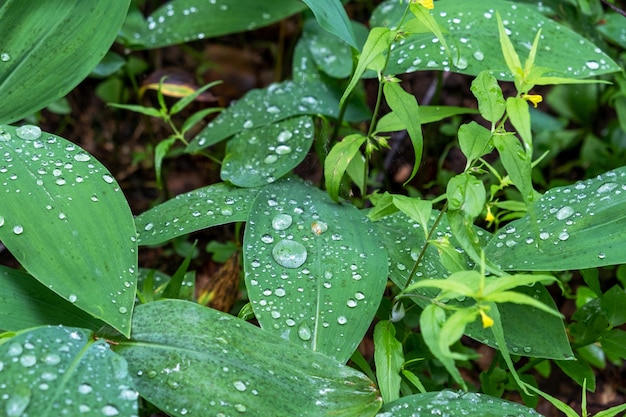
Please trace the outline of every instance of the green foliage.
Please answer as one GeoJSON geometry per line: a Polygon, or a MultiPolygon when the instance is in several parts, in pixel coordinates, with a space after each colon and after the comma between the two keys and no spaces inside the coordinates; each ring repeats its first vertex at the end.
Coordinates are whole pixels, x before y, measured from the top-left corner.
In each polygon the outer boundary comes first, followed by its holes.
{"type": "MultiPolygon", "coordinates": [[[[548,373],[552,362],[585,391],[596,389],[594,369],[626,361],[626,342],[623,283],[602,281],[599,270],[626,263],[623,202],[626,189],[626,167],[617,167],[572,185],[547,185],[543,194],[534,187],[542,180],[539,168],[555,156],[537,155],[547,148],[557,152],[571,145],[579,133],[564,131],[569,121],[584,124],[586,149],[619,149],[623,140],[626,88],[622,75],[612,78],[616,85],[586,78],[620,71],[618,53],[589,40],[542,14],[537,6],[499,0],[490,2],[441,0],[436,3],[385,1],[371,13],[371,30],[351,20],[338,0],[268,2],[171,0],[144,18],[140,2],[110,2],[105,6],[64,5],[54,8],[9,1],[0,5],[0,34],[5,41],[0,52],[0,88],[6,101],[0,112],[0,182],[5,194],[0,201],[0,239],[25,271],[0,266],[0,394],[0,413],[9,416],[87,415],[130,416],[164,412],[170,415],[349,416],[459,415],[538,416],[533,409],[501,399],[505,390],[515,391],[533,408],[540,394],[568,416],[577,415],[569,406],[539,389],[533,369],[548,373]],[[157,105],[115,104],[117,108],[160,120],[170,131],[153,148],[156,184],[164,183],[163,162],[183,152],[218,163],[221,182],[181,194],[133,217],[113,175],[85,149],[33,125],[9,125],[54,102],[90,73],[111,80],[128,61],[108,50],[116,33],[128,50],[157,48],[266,26],[307,8],[315,15],[302,22],[303,33],[294,50],[293,77],[249,92],[227,108],[190,109],[193,103],[217,83],[175,93],[176,101],[169,103],[167,77],[158,82],[157,105]],[[235,283],[245,304],[239,314],[255,324],[205,306],[207,289],[196,292],[192,260],[198,251],[186,235],[234,222],[233,240],[209,242],[206,249],[228,259],[222,274],[235,283]],[[478,109],[449,106],[423,106],[396,75],[427,68],[476,75],[471,87],[478,109]],[[411,189],[424,157],[439,138],[423,125],[451,117],[464,166],[431,189],[411,189]],[[384,133],[406,131],[414,159],[403,194],[391,194],[379,179],[385,176],[381,153],[399,150],[398,138],[384,133]],[[139,269],[138,247],[168,244],[185,258],[173,275],[139,269]],[[478,357],[464,336],[497,350],[492,366],[480,374],[481,388],[472,386],[461,371],[478,357]],[[610,146],[592,133],[596,95],[616,109],[610,146]],[[565,323],[548,285],[576,300],[576,310],[565,323]],[[535,108],[543,99],[533,88],[556,84],[547,97],[564,121],[535,108]],[[307,157],[320,170],[305,182],[293,174],[307,157]],[[356,349],[373,326],[373,365],[356,349]],[[375,76],[376,96],[366,99],[362,79],[375,76]],[[564,271],[581,270],[583,285],[571,287],[564,271]],[[588,83],[569,91],[557,85],[588,83]],[[209,115],[219,112],[203,129],[198,126],[209,115]],[[514,81],[503,92],[498,80],[514,81]],[[584,93],[582,105],[572,91],[584,93]]],[[[615,15],[607,15],[606,39],[624,48],[615,15]]],[[[587,18],[603,14],[599,4],[568,2],[587,18]]],[[[625,410],[619,405],[597,415],[612,416],[625,410]]]]}

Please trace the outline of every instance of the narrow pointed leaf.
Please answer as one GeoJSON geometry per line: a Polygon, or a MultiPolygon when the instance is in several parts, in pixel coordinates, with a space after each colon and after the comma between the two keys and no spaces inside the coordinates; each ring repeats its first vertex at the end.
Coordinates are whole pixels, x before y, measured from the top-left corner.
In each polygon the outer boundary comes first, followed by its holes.
{"type": "Polygon", "coordinates": [[[353,206],[335,204],[324,192],[292,179],[275,183],[261,190],[252,208],[244,239],[244,267],[246,286],[256,317],[266,331],[279,335],[296,344],[327,355],[343,362],[348,360],[370,325],[376,311],[386,284],[388,270],[386,253],[370,221],[353,206]]]}
{"type": "Polygon", "coordinates": [[[402,344],[395,337],[396,331],[393,322],[386,320],[377,323],[374,332],[374,340],[375,348],[374,355],[376,366],[376,374],[383,401],[387,403],[399,398],[401,381],[400,372],[404,363],[404,357],[402,344]]]}
{"type": "Polygon", "coordinates": [[[280,121],[274,124],[240,132],[228,142],[226,153],[222,163],[220,175],[222,179],[240,187],[258,187],[275,181],[293,170],[306,156],[313,142],[314,126],[310,116],[299,116],[280,121]]]}
{"type": "Polygon", "coordinates": [[[135,295],[137,260],[135,227],[130,209],[113,176],[93,157],[74,144],[60,137],[43,132],[36,126],[0,126],[0,151],[5,157],[0,166],[0,182],[4,188],[6,198],[0,199],[0,239],[29,273],[42,283],[64,298],[95,317],[102,320],[126,334],[130,333],[130,321],[135,295]]]}
{"type": "Polygon", "coordinates": [[[357,50],[359,48],[350,21],[342,4],[339,0],[302,0],[311,9],[314,14],[316,19],[320,26],[329,32],[334,34],[357,50]]]}
{"type": "Polygon", "coordinates": [[[122,357],[112,352],[104,340],[94,340],[94,334],[84,329],[58,326],[33,328],[9,338],[0,339],[0,358],[2,358],[2,382],[0,386],[0,413],[4,416],[22,416],[55,417],[60,415],[93,417],[112,416],[136,416],[138,412],[137,392],[133,389],[126,362],[122,357]]]}
{"type": "Polygon", "coordinates": [[[366,141],[366,137],[360,134],[353,134],[345,137],[341,142],[336,143],[326,157],[324,164],[324,168],[325,184],[329,195],[334,201],[338,201],[340,186],[345,173],[352,159],[357,155],[362,144],[366,141]]]}
{"type": "Polygon", "coordinates": [[[139,245],[154,245],[163,243],[176,237],[214,226],[235,222],[242,222],[247,220],[251,205],[259,189],[253,188],[239,188],[223,183],[218,183],[179,195],[172,199],[160,204],[136,217],[135,222],[137,230],[139,245]]]}
{"type": "Polygon", "coordinates": [[[626,166],[588,180],[580,181],[570,186],[554,188],[548,191],[534,204],[536,219],[532,220],[529,215],[510,223],[509,227],[512,231],[502,239],[493,239],[486,249],[486,256],[506,270],[528,270],[543,271],[574,270],[626,263],[626,230],[622,226],[626,221],[626,213],[623,208],[626,201],[626,166]]]}
{"type": "Polygon", "coordinates": [[[181,417],[189,415],[228,415],[253,414],[257,416],[289,417],[303,415],[373,416],[380,406],[380,400],[372,383],[365,375],[326,356],[295,345],[233,316],[189,302],[178,300],[165,300],[138,306],[135,311],[133,331],[130,340],[106,335],[119,341],[113,349],[127,360],[134,385],[142,396],[172,416],[181,417]]]}
{"type": "Polygon", "coordinates": [[[106,54],[118,33],[129,6],[129,0],[115,0],[94,3],[77,0],[60,2],[26,2],[19,0],[7,0],[0,5],[0,38],[2,42],[0,49],[0,95],[4,103],[0,108],[0,123],[10,123],[22,119],[65,95],[87,76],[106,54]]]}

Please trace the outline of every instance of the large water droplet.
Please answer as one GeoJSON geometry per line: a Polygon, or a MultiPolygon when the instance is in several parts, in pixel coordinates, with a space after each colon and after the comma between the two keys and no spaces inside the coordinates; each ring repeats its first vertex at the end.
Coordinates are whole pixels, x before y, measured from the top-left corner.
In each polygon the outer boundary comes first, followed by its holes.
{"type": "Polygon", "coordinates": [[[478,50],[477,50],[473,52],[473,57],[478,61],[483,61],[484,59],[484,54],[482,51],[478,50]]]}
{"type": "Polygon", "coordinates": [[[556,215],[555,215],[558,220],[564,220],[568,218],[573,215],[575,211],[574,210],[571,206],[565,206],[563,207],[557,211],[556,215]]]}
{"type": "Polygon", "coordinates": [[[81,394],[88,394],[92,392],[93,391],[93,387],[89,384],[85,383],[78,385],[78,392],[81,394]]]}
{"type": "Polygon", "coordinates": [[[600,64],[596,61],[587,61],[585,65],[586,65],[586,67],[592,70],[597,70],[600,66],[600,64]]]}
{"type": "Polygon", "coordinates": [[[79,162],[86,162],[90,160],[91,159],[90,155],[84,152],[77,153],[79,154],[74,155],[74,159],[79,162]]]}
{"type": "Polygon", "coordinates": [[[17,235],[18,235],[22,234],[24,230],[23,226],[19,225],[17,225],[13,227],[13,233],[17,235]]]}
{"type": "Polygon", "coordinates": [[[610,192],[619,186],[618,185],[617,183],[609,182],[608,182],[603,184],[597,189],[597,193],[605,193],[610,192]]]}
{"type": "Polygon", "coordinates": [[[298,329],[298,337],[304,341],[309,341],[312,337],[311,329],[309,327],[307,323],[303,321],[299,326],[298,329]]]}
{"type": "Polygon", "coordinates": [[[31,399],[31,391],[29,387],[25,385],[19,385],[14,388],[13,392],[6,401],[5,406],[6,417],[17,417],[22,416],[29,404],[31,399]]]}
{"type": "Polygon", "coordinates": [[[313,233],[317,234],[315,235],[320,235],[328,230],[328,226],[325,222],[319,221],[314,221],[311,225],[311,229],[313,233]]]}
{"type": "Polygon", "coordinates": [[[30,125],[24,125],[16,129],[16,133],[19,138],[26,140],[35,140],[41,138],[41,130],[38,126],[30,125]]]}
{"type": "Polygon", "coordinates": [[[11,134],[8,132],[2,129],[0,129],[0,141],[7,141],[11,139],[11,134]]]}
{"type": "Polygon", "coordinates": [[[284,155],[288,154],[292,152],[292,148],[290,146],[284,145],[278,145],[275,150],[276,154],[280,155],[284,155]]]}
{"type": "Polygon", "coordinates": [[[108,404],[101,408],[101,413],[105,416],[110,417],[115,416],[119,414],[119,412],[118,408],[113,405],[109,404],[108,404]]]}
{"type": "Polygon", "coordinates": [[[280,132],[277,138],[277,141],[281,143],[283,143],[291,139],[293,135],[290,131],[283,131],[281,132],[280,132]]]}
{"type": "Polygon", "coordinates": [[[245,391],[247,389],[246,384],[242,381],[238,381],[240,380],[233,382],[235,389],[241,392],[245,391]]]}
{"type": "Polygon", "coordinates": [[[275,216],[272,220],[272,228],[277,231],[284,230],[290,227],[293,221],[292,217],[288,214],[286,214],[282,213],[275,216]]]}
{"type": "Polygon", "coordinates": [[[106,174],[102,176],[103,179],[106,183],[110,184],[114,182],[114,178],[110,175],[106,174]]]}
{"type": "Polygon", "coordinates": [[[0,61],[5,62],[7,62],[11,60],[11,55],[8,53],[5,52],[0,54],[0,61]]]}
{"type": "Polygon", "coordinates": [[[568,239],[569,237],[569,235],[567,231],[564,231],[560,233],[558,237],[560,239],[558,240],[564,241],[568,239]]]}
{"type": "Polygon", "coordinates": [[[290,240],[282,240],[276,244],[272,251],[273,257],[278,264],[287,268],[297,268],[303,265],[307,258],[307,252],[305,247],[301,243],[290,240]]]}

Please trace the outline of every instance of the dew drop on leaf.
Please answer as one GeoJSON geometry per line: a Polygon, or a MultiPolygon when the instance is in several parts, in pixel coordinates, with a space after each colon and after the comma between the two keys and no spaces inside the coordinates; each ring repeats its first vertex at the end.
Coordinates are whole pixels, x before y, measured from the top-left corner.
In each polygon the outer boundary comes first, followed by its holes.
{"type": "Polygon", "coordinates": [[[17,417],[22,416],[29,404],[31,399],[31,391],[29,387],[25,385],[19,385],[14,388],[13,392],[6,401],[5,406],[6,417],[17,417]]]}
{"type": "Polygon", "coordinates": [[[290,227],[293,221],[292,217],[288,214],[279,214],[275,216],[272,220],[272,228],[277,231],[284,230],[290,227]]]}
{"type": "Polygon", "coordinates": [[[24,230],[22,225],[17,225],[13,227],[13,233],[17,235],[18,235],[22,234],[24,230]]]}
{"type": "Polygon", "coordinates": [[[303,265],[307,258],[307,252],[305,247],[301,243],[290,240],[282,240],[276,244],[272,251],[272,255],[275,261],[280,265],[287,268],[297,268],[303,265]]]}
{"type": "Polygon", "coordinates": [[[35,140],[41,138],[41,130],[38,126],[30,125],[24,125],[16,129],[16,133],[19,138],[26,140],[35,140]]]}
{"type": "Polygon", "coordinates": [[[11,60],[11,55],[5,52],[0,54],[0,61],[3,62],[7,62],[11,60]]]}
{"type": "Polygon", "coordinates": [[[303,321],[298,327],[298,331],[297,333],[299,338],[304,341],[309,341],[312,337],[311,329],[309,327],[307,323],[303,321]]]}
{"type": "Polygon", "coordinates": [[[564,220],[568,218],[574,214],[574,209],[570,206],[565,206],[563,207],[557,211],[556,215],[555,215],[558,220],[564,220]]]}

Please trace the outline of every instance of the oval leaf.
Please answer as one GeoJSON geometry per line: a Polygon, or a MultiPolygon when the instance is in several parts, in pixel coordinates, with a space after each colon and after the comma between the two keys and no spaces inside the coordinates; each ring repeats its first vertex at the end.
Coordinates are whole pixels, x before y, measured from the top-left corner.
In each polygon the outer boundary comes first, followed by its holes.
{"type": "Polygon", "coordinates": [[[139,245],[157,245],[177,237],[210,227],[233,222],[242,222],[247,220],[251,205],[259,189],[234,187],[225,183],[218,183],[179,195],[137,216],[135,220],[139,245]]]}
{"type": "Polygon", "coordinates": [[[350,21],[342,4],[339,0],[302,0],[313,12],[317,21],[322,28],[335,35],[357,50],[358,46],[350,21]]]}
{"type": "Polygon", "coordinates": [[[256,317],[263,328],[297,344],[325,354],[343,363],[349,359],[371,323],[385,287],[388,269],[386,253],[368,219],[352,206],[334,204],[324,192],[292,179],[273,184],[263,189],[254,203],[244,237],[244,266],[246,286],[256,317]]]}
{"type": "Polygon", "coordinates": [[[130,333],[130,320],[135,296],[137,261],[135,227],[130,209],[113,176],[93,157],[76,145],[60,137],[42,132],[37,126],[0,126],[0,152],[3,156],[0,166],[0,183],[6,197],[0,200],[0,239],[29,273],[52,290],[85,311],[102,320],[126,334],[130,333]]]}
{"type": "Polygon", "coordinates": [[[251,187],[260,186],[273,182],[288,173],[304,160],[313,142],[314,127],[311,118],[307,116],[302,116],[283,120],[271,125],[241,132],[228,142],[226,153],[221,168],[221,178],[237,186],[244,187],[251,187]]]}
{"type": "MultiPolygon", "coordinates": [[[[452,64],[440,41],[431,33],[420,33],[409,35],[393,49],[387,70],[391,74],[435,69],[477,75],[483,70],[491,70],[496,79],[513,81],[513,76],[508,69],[501,51],[494,47],[494,40],[499,38],[496,20],[496,10],[500,14],[507,30],[512,33],[511,40],[518,53],[525,59],[538,29],[542,28],[542,36],[536,56],[535,65],[555,70],[550,75],[574,78],[585,78],[622,70],[612,59],[593,44],[573,31],[547,18],[534,7],[523,4],[498,0],[492,0],[488,2],[470,1],[442,0],[437,2],[433,15],[438,23],[447,31],[445,38],[452,51],[452,64]]],[[[406,7],[404,3],[388,0],[381,4],[372,16],[371,26],[396,26],[406,7]]]]}
{"type": "Polygon", "coordinates": [[[128,360],[130,373],[137,389],[143,397],[172,416],[235,415],[247,414],[264,417],[290,417],[302,415],[335,415],[360,417],[373,416],[380,407],[380,399],[372,382],[364,375],[325,356],[297,346],[237,318],[194,303],[178,300],[165,300],[138,306],[133,317],[134,323],[131,340],[120,339],[113,349],[128,360]]]}
{"type": "Polygon", "coordinates": [[[114,0],[103,2],[87,2],[78,0],[55,3],[41,2],[31,3],[18,0],[8,0],[0,4],[0,37],[2,44],[0,51],[0,94],[4,103],[0,108],[0,123],[10,123],[29,115],[65,95],[89,74],[105,55],[116,37],[128,10],[129,0],[114,0]]]}
{"type": "Polygon", "coordinates": [[[2,379],[0,386],[0,414],[9,417],[23,416],[54,417],[62,415],[94,417],[111,416],[136,416],[138,412],[137,392],[131,388],[132,382],[129,376],[126,361],[122,357],[112,352],[104,340],[94,340],[92,333],[84,329],[64,327],[42,327],[22,332],[11,338],[0,339],[0,351],[2,379]]]}

